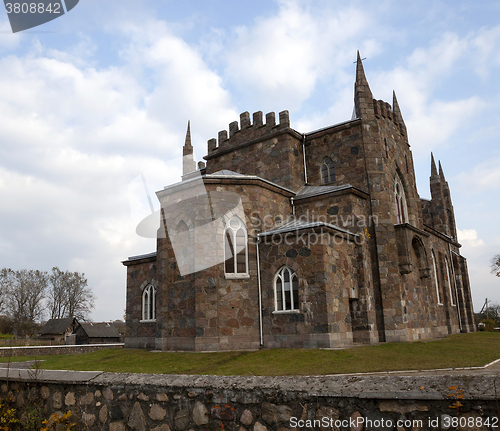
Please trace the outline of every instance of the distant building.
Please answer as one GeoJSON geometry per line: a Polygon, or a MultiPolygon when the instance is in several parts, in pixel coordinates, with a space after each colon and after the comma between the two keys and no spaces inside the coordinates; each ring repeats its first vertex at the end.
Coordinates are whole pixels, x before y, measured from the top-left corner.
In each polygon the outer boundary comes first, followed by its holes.
{"type": "Polygon", "coordinates": [[[101,323],[81,323],[75,331],[76,339],[76,344],[95,344],[120,343],[120,335],[113,323],[103,322],[101,323]]]}
{"type": "Polygon", "coordinates": [[[66,343],[66,338],[73,333],[79,324],[76,318],[68,317],[69,318],[55,319],[51,319],[45,323],[42,327],[38,332],[38,335],[43,339],[55,341],[55,343],[64,344],[66,343]]]}
{"type": "Polygon", "coordinates": [[[183,181],[156,192],[161,205],[161,221],[156,252],[130,258],[123,262],[127,269],[126,346],[153,348],[160,350],[221,350],[272,347],[328,348],[391,341],[423,340],[475,330],[467,264],[460,251],[450,190],[439,162],[439,170],[431,156],[430,200],[421,199],[417,191],[413,160],[406,127],[395,94],[392,105],[373,98],[358,54],[353,119],[307,133],[300,133],[290,127],[288,111],[281,112],[277,123],[274,113],[266,114],[264,123],[262,112],[244,113],[215,139],[208,140],[206,164],[194,165],[189,125],[183,152],[183,181]],[[186,193],[196,180],[202,181],[202,194],[186,200],[186,193]]]}

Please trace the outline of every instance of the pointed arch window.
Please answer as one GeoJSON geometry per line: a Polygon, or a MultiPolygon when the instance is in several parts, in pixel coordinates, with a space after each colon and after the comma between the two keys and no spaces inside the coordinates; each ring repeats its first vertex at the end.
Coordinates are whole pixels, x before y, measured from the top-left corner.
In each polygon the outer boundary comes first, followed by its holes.
{"type": "Polygon", "coordinates": [[[275,276],[274,281],[275,305],[275,312],[286,311],[299,311],[299,303],[298,280],[296,273],[288,266],[284,266],[279,270],[275,276]]]}
{"type": "Polygon", "coordinates": [[[144,288],[142,296],[142,322],[156,321],[156,290],[154,286],[150,284],[144,288]]]}
{"type": "Polygon", "coordinates": [[[437,300],[437,304],[439,305],[443,305],[441,298],[441,296],[439,290],[439,285],[437,268],[435,255],[433,250],[431,250],[431,254],[433,266],[433,270],[434,284],[436,290],[437,300]]]}
{"type": "Polygon", "coordinates": [[[323,162],[321,169],[321,174],[322,182],[323,184],[327,184],[335,181],[335,169],[333,160],[329,157],[326,157],[323,162]]]}
{"type": "Polygon", "coordinates": [[[397,224],[402,224],[408,222],[407,211],[407,206],[405,194],[403,185],[400,177],[397,175],[395,180],[394,191],[396,210],[397,220],[397,224]]]}
{"type": "Polygon", "coordinates": [[[452,281],[450,269],[448,260],[446,256],[445,257],[446,277],[449,290],[450,298],[450,303],[453,307],[454,306],[456,305],[454,299],[452,281]]]}
{"type": "Polygon", "coordinates": [[[226,278],[248,278],[248,237],[246,228],[240,217],[234,216],[227,222],[224,235],[225,241],[225,272],[226,278]]]}

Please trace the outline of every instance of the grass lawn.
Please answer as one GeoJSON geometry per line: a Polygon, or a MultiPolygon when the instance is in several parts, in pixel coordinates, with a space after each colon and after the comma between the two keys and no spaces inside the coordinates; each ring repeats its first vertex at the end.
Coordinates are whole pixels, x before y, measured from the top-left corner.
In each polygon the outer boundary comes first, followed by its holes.
{"type": "MultiPolygon", "coordinates": [[[[392,343],[341,350],[295,349],[274,349],[251,352],[183,353],[150,352],[145,350],[131,349],[106,349],[86,354],[45,356],[37,358],[43,360],[40,367],[48,369],[79,370],[93,370],[113,372],[142,373],[218,375],[318,375],[344,373],[423,369],[476,366],[482,366],[500,357],[500,333],[477,332],[469,334],[457,334],[442,340],[423,342],[401,343],[392,343]]],[[[15,361],[34,360],[32,357],[10,358],[15,361]]],[[[0,358],[0,362],[7,362],[9,358],[0,358]]]]}

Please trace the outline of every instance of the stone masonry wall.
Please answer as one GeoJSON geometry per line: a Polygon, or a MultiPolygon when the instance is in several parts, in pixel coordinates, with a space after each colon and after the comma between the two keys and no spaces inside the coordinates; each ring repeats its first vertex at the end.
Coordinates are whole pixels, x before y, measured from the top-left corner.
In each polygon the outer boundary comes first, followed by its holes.
{"type": "Polygon", "coordinates": [[[34,379],[25,373],[14,379],[0,378],[0,399],[16,409],[21,421],[27,422],[27,411],[36,406],[47,415],[71,411],[77,430],[141,431],[200,430],[255,431],[303,429],[308,430],[340,430],[415,431],[449,429],[474,431],[494,429],[484,425],[486,421],[498,424],[499,413],[494,388],[495,375],[423,375],[357,375],[302,377],[243,377],[152,375],[103,373],[76,385],[70,378],[58,380],[54,377],[34,379]],[[450,407],[453,403],[453,386],[464,392],[460,410],[450,407]],[[438,421],[445,422],[457,418],[466,426],[438,428],[438,421]]]}
{"type": "Polygon", "coordinates": [[[13,347],[6,347],[0,348],[0,357],[6,357],[31,356],[35,357],[40,356],[66,354],[76,354],[92,352],[98,350],[112,348],[122,348],[124,343],[119,343],[117,344],[105,344],[73,345],[49,346],[35,346],[13,347]]]}

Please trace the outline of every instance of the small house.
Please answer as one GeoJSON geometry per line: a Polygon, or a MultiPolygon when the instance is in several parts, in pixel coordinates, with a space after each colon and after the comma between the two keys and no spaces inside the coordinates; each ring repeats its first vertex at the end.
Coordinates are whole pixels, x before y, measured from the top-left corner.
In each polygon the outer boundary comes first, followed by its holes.
{"type": "Polygon", "coordinates": [[[72,317],[66,317],[68,318],[56,319],[51,319],[46,322],[39,331],[38,334],[42,339],[53,341],[57,344],[65,344],[67,336],[71,335],[74,331],[79,325],[79,323],[76,318],[72,317]]]}
{"type": "Polygon", "coordinates": [[[95,344],[118,343],[120,342],[120,335],[116,328],[113,324],[106,322],[99,323],[81,323],[75,331],[76,337],[76,344],[95,344]]]}

